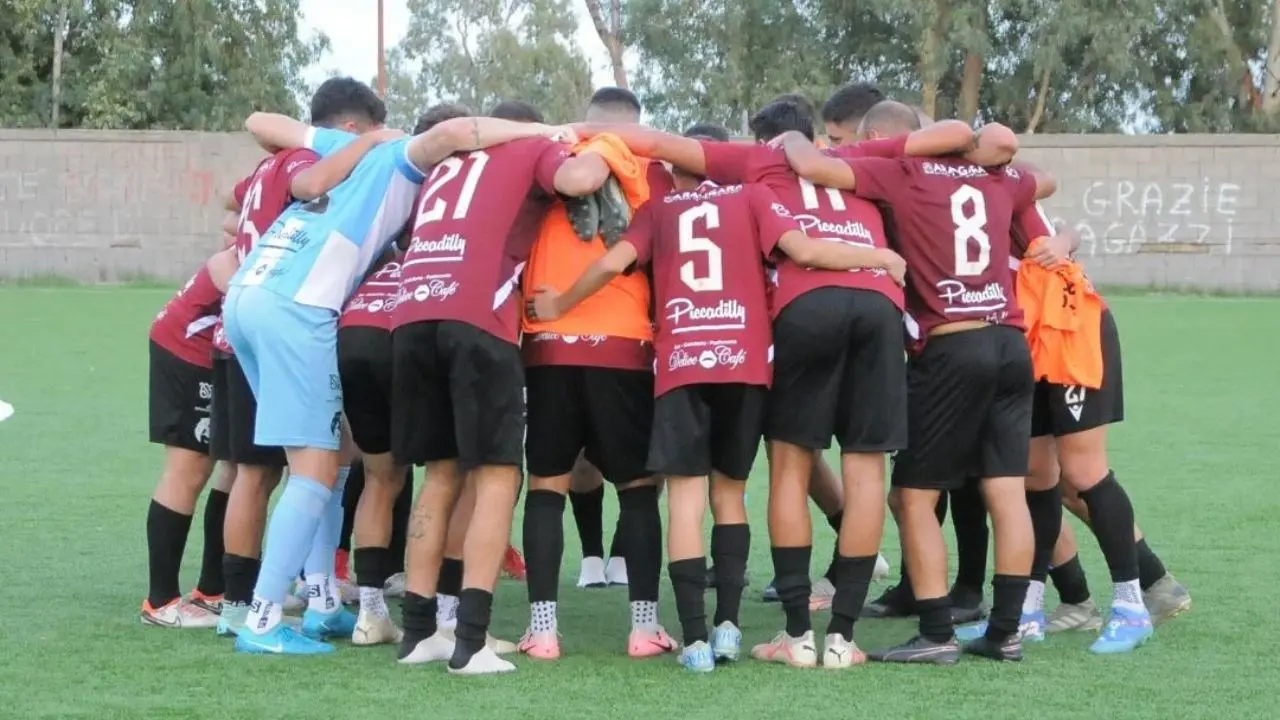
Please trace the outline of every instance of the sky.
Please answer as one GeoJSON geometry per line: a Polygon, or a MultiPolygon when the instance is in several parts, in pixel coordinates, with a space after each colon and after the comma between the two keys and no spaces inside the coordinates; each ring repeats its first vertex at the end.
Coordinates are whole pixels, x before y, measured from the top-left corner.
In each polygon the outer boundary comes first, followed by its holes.
{"type": "MultiPolygon", "coordinates": [[[[377,0],[300,0],[303,16],[301,25],[304,33],[322,32],[330,38],[331,50],[319,63],[308,69],[306,80],[317,83],[335,72],[368,81],[377,75],[377,0]]],[[[607,51],[595,32],[584,3],[579,0],[572,1],[579,23],[578,44],[591,66],[593,83],[597,86],[613,84],[607,51]]],[[[406,0],[385,0],[384,40],[388,49],[403,39],[409,20],[406,0]]]]}

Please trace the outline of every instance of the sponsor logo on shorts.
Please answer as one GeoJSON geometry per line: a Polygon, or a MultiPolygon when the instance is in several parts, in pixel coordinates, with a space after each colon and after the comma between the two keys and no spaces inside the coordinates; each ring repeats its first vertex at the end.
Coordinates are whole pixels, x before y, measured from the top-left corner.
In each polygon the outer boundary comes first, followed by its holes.
{"type": "Polygon", "coordinates": [[[206,417],[199,420],[196,424],[193,430],[193,434],[196,441],[203,445],[209,444],[210,432],[210,419],[206,417]]]}
{"type": "Polygon", "coordinates": [[[213,395],[213,391],[211,383],[207,382],[200,382],[198,390],[200,400],[210,400],[213,395]]]}
{"type": "Polygon", "coordinates": [[[1083,408],[1087,397],[1087,390],[1083,386],[1075,385],[1065,386],[1063,392],[1063,398],[1069,412],[1076,422],[1081,420],[1083,408]]]}

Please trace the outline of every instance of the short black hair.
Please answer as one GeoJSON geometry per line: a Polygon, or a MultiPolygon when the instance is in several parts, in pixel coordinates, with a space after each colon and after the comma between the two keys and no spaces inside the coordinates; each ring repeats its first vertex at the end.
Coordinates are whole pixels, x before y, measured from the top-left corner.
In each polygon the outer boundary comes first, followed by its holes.
{"type": "Polygon", "coordinates": [[[543,115],[537,108],[526,102],[518,100],[503,100],[490,109],[487,116],[516,122],[543,123],[543,115]]]}
{"type": "Polygon", "coordinates": [[[802,108],[811,117],[816,116],[814,105],[807,97],[799,93],[786,93],[774,98],[771,102],[783,101],[794,103],[802,108]]]}
{"type": "Polygon", "coordinates": [[[821,111],[822,121],[839,124],[849,121],[860,121],[872,107],[886,99],[885,95],[877,86],[867,83],[851,83],[842,87],[832,94],[824,104],[821,111]]]}
{"type": "Polygon", "coordinates": [[[441,103],[428,108],[419,118],[413,129],[413,134],[418,135],[427,131],[436,125],[447,120],[462,117],[472,116],[472,111],[464,105],[456,103],[441,103]]]}
{"type": "Polygon", "coordinates": [[[610,86],[597,89],[590,98],[589,106],[626,106],[638,114],[642,112],[642,106],[636,95],[631,91],[625,88],[610,86]]]}
{"type": "Polygon", "coordinates": [[[310,107],[310,118],[311,124],[322,127],[332,126],[345,116],[354,116],[374,124],[381,124],[385,123],[387,113],[385,104],[369,86],[351,77],[333,77],[323,82],[312,96],[310,107]]]}
{"type": "Polygon", "coordinates": [[[905,132],[912,132],[921,128],[920,119],[915,109],[908,105],[893,101],[885,100],[875,105],[866,112],[861,121],[859,132],[875,130],[881,134],[888,136],[899,135],[905,132]]]}
{"type": "Polygon", "coordinates": [[[730,138],[728,130],[722,126],[710,123],[697,123],[687,128],[683,133],[684,137],[704,139],[725,142],[730,138]]]}
{"type": "Polygon", "coordinates": [[[812,106],[805,98],[794,99],[790,96],[784,96],[770,102],[760,109],[749,119],[748,126],[757,141],[768,141],[788,131],[798,131],[811,141],[814,137],[814,119],[812,106]]]}

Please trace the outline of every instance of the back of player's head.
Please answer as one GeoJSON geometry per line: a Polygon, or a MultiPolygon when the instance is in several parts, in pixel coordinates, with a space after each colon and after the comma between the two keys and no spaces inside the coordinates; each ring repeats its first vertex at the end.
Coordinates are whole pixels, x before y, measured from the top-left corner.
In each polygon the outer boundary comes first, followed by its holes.
{"type": "Polygon", "coordinates": [[[766,104],[749,119],[748,126],[756,140],[760,142],[768,141],[788,131],[798,131],[810,140],[814,139],[814,118],[812,105],[808,100],[798,96],[786,95],[773,100],[766,104]]]}
{"type": "Polygon", "coordinates": [[[859,127],[859,137],[892,137],[915,131],[921,128],[919,117],[915,109],[908,105],[894,101],[885,100],[874,106],[865,114],[859,127]]]}
{"type": "Polygon", "coordinates": [[[927,113],[923,107],[913,105],[911,107],[916,114],[921,127],[929,126],[935,122],[934,118],[927,113]]]}
{"type": "Polygon", "coordinates": [[[468,117],[472,115],[472,111],[464,105],[456,103],[443,103],[429,107],[418,119],[413,130],[414,135],[422,134],[441,122],[460,117],[468,117]]]}
{"type": "Polygon", "coordinates": [[[601,88],[595,91],[591,98],[586,111],[586,122],[614,122],[639,123],[642,112],[642,106],[636,95],[628,89],[610,86],[601,88]]]}
{"type": "Polygon", "coordinates": [[[686,129],[683,134],[684,137],[724,142],[728,141],[730,136],[726,128],[712,123],[697,123],[686,129]]]}
{"type": "Polygon", "coordinates": [[[543,123],[543,115],[538,109],[529,103],[518,100],[503,100],[497,104],[487,113],[489,117],[508,120],[515,122],[534,123],[543,123]]]}
{"type": "Polygon", "coordinates": [[[866,83],[852,83],[838,89],[823,105],[821,114],[827,135],[832,145],[841,145],[853,141],[864,115],[874,106],[885,99],[884,93],[873,85],[866,83]]]}
{"type": "Polygon", "coordinates": [[[386,120],[386,108],[384,103],[368,85],[350,77],[333,77],[321,84],[312,97],[310,105],[310,122],[316,126],[362,132],[381,126],[386,120]]]}

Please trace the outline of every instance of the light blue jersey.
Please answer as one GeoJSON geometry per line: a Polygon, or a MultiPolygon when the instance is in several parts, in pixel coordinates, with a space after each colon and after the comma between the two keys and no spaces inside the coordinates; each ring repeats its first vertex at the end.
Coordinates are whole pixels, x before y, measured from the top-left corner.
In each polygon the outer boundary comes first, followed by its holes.
{"type": "MultiPolygon", "coordinates": [[[[410,137],[378,145],[361,160],[349,177],[318,201],[295,204],[285,210],[255,245],[229,284],[233,286],[258,286],[301,304],[339,311],[368,270],[409,219],[424,174],[406,157],[410,137]]],[[[352,142],[357,136],[337,130],[312,128],[306,145],[323,157],[331,155],[352,142]]]]}

